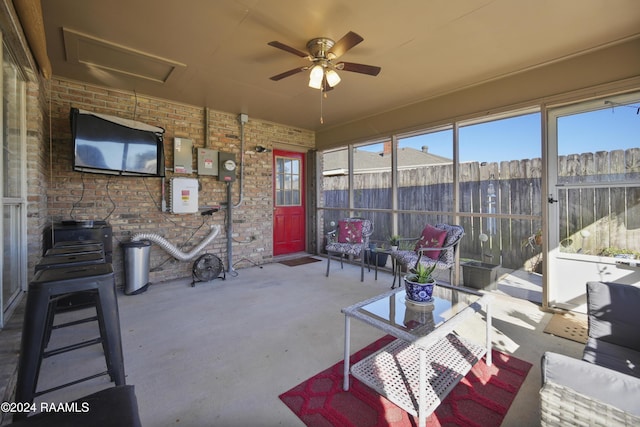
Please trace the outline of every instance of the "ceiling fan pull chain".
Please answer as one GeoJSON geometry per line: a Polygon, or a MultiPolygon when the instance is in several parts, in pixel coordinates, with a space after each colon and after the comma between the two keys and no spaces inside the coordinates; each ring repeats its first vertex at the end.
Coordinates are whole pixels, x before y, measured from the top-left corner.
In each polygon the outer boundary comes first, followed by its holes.
{"type": "Polygon", "coordinates": [[[321,89],[320,92],[320,123],[323,124],[323,100],[324,90],[321,89]]]}

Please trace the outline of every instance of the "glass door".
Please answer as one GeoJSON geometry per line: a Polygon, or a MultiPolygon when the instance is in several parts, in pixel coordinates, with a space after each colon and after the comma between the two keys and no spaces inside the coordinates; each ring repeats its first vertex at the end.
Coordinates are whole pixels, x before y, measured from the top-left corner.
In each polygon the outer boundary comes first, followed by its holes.
{"type": "Polygon", "coordinates": [[[547,199],[549,226],[547,300],[548,306],[586,312],[586,281],[614,281],[626,283],[637,283],[640,277],[640,146],[640,92],[629,95],[610,97],[549,110],[548,130],[549,154],[549,193],[547,199]]]}

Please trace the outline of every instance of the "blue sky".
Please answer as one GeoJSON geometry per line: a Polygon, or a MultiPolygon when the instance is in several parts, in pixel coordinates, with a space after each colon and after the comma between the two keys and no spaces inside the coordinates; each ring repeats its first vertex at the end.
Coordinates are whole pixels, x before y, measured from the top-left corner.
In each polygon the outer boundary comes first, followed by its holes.
{"type": "MultiPolygon", "coordinates": [[[[640,104],[628,104],[585,113],[562,117],[558,121],[559,155],[640,147],[640,115],[638,111],[640,104]]],[[[516,160],[541,157],[541,137],[540,112],[460,128],[460,161],[490,161],[516,160]]],[[[419,149],[425,145],[429,147],[429,152],[450,158],[453,156],[451,145],[452,131],[444,131],[410,138],[400,139],[400,147],[407,146],[419,149]]]]}

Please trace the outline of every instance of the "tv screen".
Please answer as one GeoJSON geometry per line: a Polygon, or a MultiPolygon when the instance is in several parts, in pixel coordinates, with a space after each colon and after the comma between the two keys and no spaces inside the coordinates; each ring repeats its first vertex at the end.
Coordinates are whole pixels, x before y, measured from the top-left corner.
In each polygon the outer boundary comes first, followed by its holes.
{"type": "Polygon", "coordinates": [[[163,139],[164,129],[134,121],[72,108],[70,114],[71,125],[74,148],[73,167],[75,171],[105,174],[110,174],[132,176],[150,176],[163,177],[165,173],[163,139]]]}

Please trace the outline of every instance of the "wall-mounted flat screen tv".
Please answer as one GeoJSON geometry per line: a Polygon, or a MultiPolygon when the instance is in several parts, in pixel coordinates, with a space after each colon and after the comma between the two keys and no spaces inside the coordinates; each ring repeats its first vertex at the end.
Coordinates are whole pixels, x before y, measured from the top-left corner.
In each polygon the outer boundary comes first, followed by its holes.
{"type": "Polygon", "coordinates": [[[144,176],[165,177],[165,172],[163,139],[164,129],[139,122],[102,114],[93,113],[72,107],[70,114],[71,127],[74,148],[73,167],[74,171],[104,174],[131,176],[144,176]]]}

